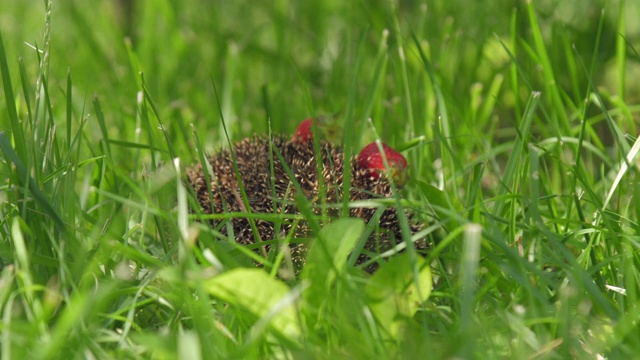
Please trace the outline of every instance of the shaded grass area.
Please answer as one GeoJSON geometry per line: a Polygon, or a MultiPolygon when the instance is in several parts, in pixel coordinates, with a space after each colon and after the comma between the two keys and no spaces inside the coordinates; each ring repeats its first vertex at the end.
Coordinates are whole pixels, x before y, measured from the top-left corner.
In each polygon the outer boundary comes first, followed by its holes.
{"type": "MultiPolygon", "coordinates": [[[[0,4],[0,70],[3,85],[0,106],[0,255],[1,355],[5,358],[91,357],[100,358],[295,358],[399,358],[426,354],[436,358],[547,358],[588,357],[629,358],[638,352],[638,242],[637,121],[640,108],[639,63],[640,27],[631,19],[640,9],[634,2],[569,1],[521,2],[493,1],[471,5],[464,1],[402,2],[226,2],[125,0],[87,5],[78,0],[36,6],[16,0],[0,4]],[[200,222],[193,197],[181,180],[185,168],[215,150],[254,133],[291,133],[302,118],[331,114],[345,124],[345,152],[351,154],[378,137],[402,151],[409,161],[412,179],[399,197],[378,205],[409,207],[424,220],[426,230],[404,240],[437,239],[434,247],[424,260],[411,251],[395,256],[372,277],[349,263],[349,254],[376,226],[347,218],[323,224],[299,280],[277,275],[286,267],[288,238],[276,239],[262,270],[252,266],[257,255],[200,222]]],[[[299,219],[317,222],[308,208],[299,219]]],[[[272,219],[274,214],[253,214],[258,219],[272,219]]]]}

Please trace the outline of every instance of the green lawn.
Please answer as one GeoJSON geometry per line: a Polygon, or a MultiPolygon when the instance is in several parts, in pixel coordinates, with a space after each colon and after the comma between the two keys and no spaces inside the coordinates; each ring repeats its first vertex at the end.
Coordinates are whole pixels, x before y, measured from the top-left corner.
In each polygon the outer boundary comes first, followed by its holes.
{"type": "Polygon", "coordinates": [[[76,358],[206,358],[456,358],[503,359],[632,358],[640,354],[640,185],[638,175],[640,100],[640,2],[619,0],[473,1],[204,1],[200,0],[40,1],[5,0],[0,3],[0,265],[0,354],[3,359],[76,358]],[[354,154],[378,137],[402,152],[410,164],[411,178],[401,195],[380,204],[410,208],[424,223],[421,233],[403,233],[405,242],[424,238],[434,243],[425,259],[412,250],[394,256],[372,277],[347,260],[376,225],[349,218],[325,222],[302,210],[298,217],[319,225],[306,267],[297,279],[283,276],[287,253],[274,249],[261,269],[251,265],[257,255],[208,227],[183,179],[187,167],[233,142],[254,134],[292,133],[300,121],[311,116],[333,116],[345,127],[345,153],[354,154]]]}

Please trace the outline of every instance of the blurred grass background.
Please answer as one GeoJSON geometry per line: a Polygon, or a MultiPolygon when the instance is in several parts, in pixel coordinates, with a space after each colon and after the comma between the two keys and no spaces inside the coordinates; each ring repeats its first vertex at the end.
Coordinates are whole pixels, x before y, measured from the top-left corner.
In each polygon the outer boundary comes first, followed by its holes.
{"type": "MultiPolygon", "coordinates": [[[[49,357],[127,358],[266,357],[406,357],[424,352],[435,357],[542,358],[592,357],[627,358],[637,353],[639,284],[637,174],[634,158],[640,96],[640,22],[640,4],[632,1],[567,0],[519,1],[254,1],[148,0],[37,2],[11,0],[0,3],[0,27],[13,93],[10,97],[5,86],[0,104],[0,131],[4,131],[36,186],[29,186],[6,151],[0,171],[2,198],[1,248],[2,358],[49,357]],[[356,132],[347,142],[355,150],[375,138],[366,121],[369,117],[382,139],[397,147],[406,147],[414,181],[406,196],[420,213],[434,213],[447,234],[433,262],[434,291],[393,344],[379,342],[385,329],[354,304],[366,304],[363,293],[343,294],[365,283],[362,277],[347,277],[332,289],[318,319],[314,304],[297,307],[303,335],[296,339],[254,329],[255,318],[228,310],[217,298],[234,302],[198,282],[210,275],[202,249],[181,246],[176,239],[192,237],[180,221],[186,209],[171,168],[174,157],[180,156],[182,169],[198,160],[197,150],[214,151],[226,143],[219,112],[223,114],[232,140],[267,132],[269,121],[274,132],[291,133],[300,120],[315,115],[336,115],[356,132]],[[466,223],[479,223],[483,229],[477,293],[470,299],[461,290],[466,266],[460,262],[466,223]],[[429,198],[421,184],[434,184],[443,198],[429,198]],[[22,151],[16,124],[25,132],[22,151]],[[57,214],[65,226],[56,225],[51,214],[57,214]],[[17,107],[17,118],[11,117],[11,103],[17,107]]],[[[236,266],[213,241],[213,235],[204,233],[199,240],[211,247],[226,267],[236,266]]],[[[303,282],[292,284],[290,296],[305,287],[303,282]]],[[[259,285],[261,277],[246,282],[259,285]]]]}
{"type": "MultiPolygon", "coordinates": [[[[135,118],[136,93],[140,88],[140,72],[144,72],[150,94],[158,104],[162,117],[181,123],[192,122],[212,139],[220,138],[216,119],[212,117],[213,98],[212,79],[222,90],[223,112],[234,129],[243,135],[266,131],[266,107],[263,90],[267,92],[274,130],[285,133],[312,109],[303,91],[309,88],[315,112],[333,113],[346,110],[345,94],[354,86],[351,96],[364,97],[372,81],[377,50],[385,30],[391,31],[388,42],[389,68],[379,100],[372,118],[387,130],[407,119],[401,87],[394,73],[400,71],[400,60],[396,50],[399,38],[406,43],[407,70],[413,87],[424,83],[426,75],[411,38],[412,30],[424,45],[455,117],[464,119],[475,96],[483,96],[498,74],[508,85],[510,60],[498,41],[509,42],[513,30],[525,44],[532,36],[524,2],[495,1],[470,5],[464,1],[402,2],[394,10],[387,1],[361,2],[322,1],[311,4],[285,1],[253,4],[197,1],[186,3],[131,1],[101,2],[88,6],[81,2],[67,1],[53,7],[49,74],[63,89],[67,71],[71,71],[79,112],[85,98],[95,95],[119,113],[115,118],[135,118]],[[396,34],[396,19],[400,28],[396,34]]],[[[589,69],[601,15],[603,19],[602,38],[597,53],[598,70],[593,82],[615,94],[621,85],[614,68],[617,38],[618,6],[597,1],[575,2],[541,1],[535,5],[542,32],[558,84],[575,103],[582,97],[587,81],[584,72],[574,64],[567,64],[567,51],[573,47],[589,69]]],[[[36,53],[25,43],[42,48],[44,7],[22,2],[8,2],[2,6],[2,29],[12,71],[17,73],[16,58],[20,56],[27,62],[36,58],[36,53]]],[[[512,117],[518,98],[526,98],[530,90],[541,88],[540,64],[526,58],[524,47],[512,50],[519,56],[521,69],[530,79],[516,94],[504,85],[496,95],[499,105],[495,116],[512,117]]],[[[419,102],[412,103],[410,108],[428,124],[434,122],[433,99],[425,88],[419,102]]],[[[638,10],[633,1],[624,4],[626,39],[631,46],[640,31],[633,19],[638,10]]],[[[630,50],[629,71],[637,72],[637,54],[630,50]]],[[[126,133],[132,129],[113,120],[113,127],[126,133]]],[[[631,94],[637,93],[637,84],[628,80],[624,86],[633,88],[631,94]]],[[[33,75],[38,69],[26,67],[33,75]]]]}

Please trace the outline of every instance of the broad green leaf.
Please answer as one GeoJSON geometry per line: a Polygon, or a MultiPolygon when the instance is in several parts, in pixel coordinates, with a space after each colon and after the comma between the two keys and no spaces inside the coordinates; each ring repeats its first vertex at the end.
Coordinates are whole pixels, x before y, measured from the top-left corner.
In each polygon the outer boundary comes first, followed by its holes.
{"type": "Polygon", "coordinates": [[[432,278],[429,266],[422,257],[416,258],[419,269],[417,280],[415,279],[408,254],[402,254],[393,258],[388,262],[383,264],[373,276],[365,289],[367,303],[378,323],[384,331],[380,332],[395,339],[405,322],[415,314],[421,304],[427,300],[430,295],[432,287],[432,278]]]}
{"type": "Polygon", "coordinates": [[[307,260],[301,276],[303,279],[307,279],[311,281],[311,287],[307,294],[314,297],[318,291],[323,293],[325,289],[329,288],[337,276],[345,272],[347,267],[347,258],[363,232],[365,226],[361,219],[347,218],[338,220],[321,230],[319,236],[311,245],[307,255],[307,260]]]}
{"type": "Polygon", "coordinates": [[[259,319],[259,321],[282,335],[294,340],[301,333],[293,303],[298,295],[284,283],[271,277],[264,270],[247,268],[239,268],[227,272],[205,281],[204,286],[210,294],[233,306],[246,310],[259,319]]]}

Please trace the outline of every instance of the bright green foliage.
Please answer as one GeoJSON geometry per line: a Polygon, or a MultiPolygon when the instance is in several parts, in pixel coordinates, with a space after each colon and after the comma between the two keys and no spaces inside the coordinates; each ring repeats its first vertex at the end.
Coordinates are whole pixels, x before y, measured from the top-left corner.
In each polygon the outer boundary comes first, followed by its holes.
{"type": "MultiPolygon", "coordinates": [[[[295,294],[282,282],[272,278],[263,270],[240,268],[229,271],[205,281],[203,285],[211,295],[234,306],[242,307],[249,315],[259,318],[262,326],[271,325],[279,335],[288,337],[290,341],[295,342],[300,334],[300,327],[295,315],[295,309],[292,303],[296,300],[295,294]]],[[[259,327],[257,323],[254,327],[259,327]]]]}
{"type": "Polygon", "coordinates": [[[432,279],[429,265],[420,257],[416,263],[418,267],[418,277],[414,278],[414,273],[409,256],[403,254],[397,256],[381,266],[366,286],[365,292],[370,309],[376,320],[380,325],[381,337],[386,340],[398,340],[407,335],[401,333],[402,328],[406,321],[412,318],[431,293],[432,279]]]}
{"type": "Polygon", "coordinates": [[[357,219],[341,219],[333,223],[320,231],[317,239],[311,245],[307,255],[307,261],[301,275],[302,279],[309,280],[312,284],[311,288],[308,292],[311,301],[315,302],[321,299],[323,295],[330,289],[338,276],[344,276],[346,272],[347,258],[358,240],[363,235],[364,224],[357,219]]]}

